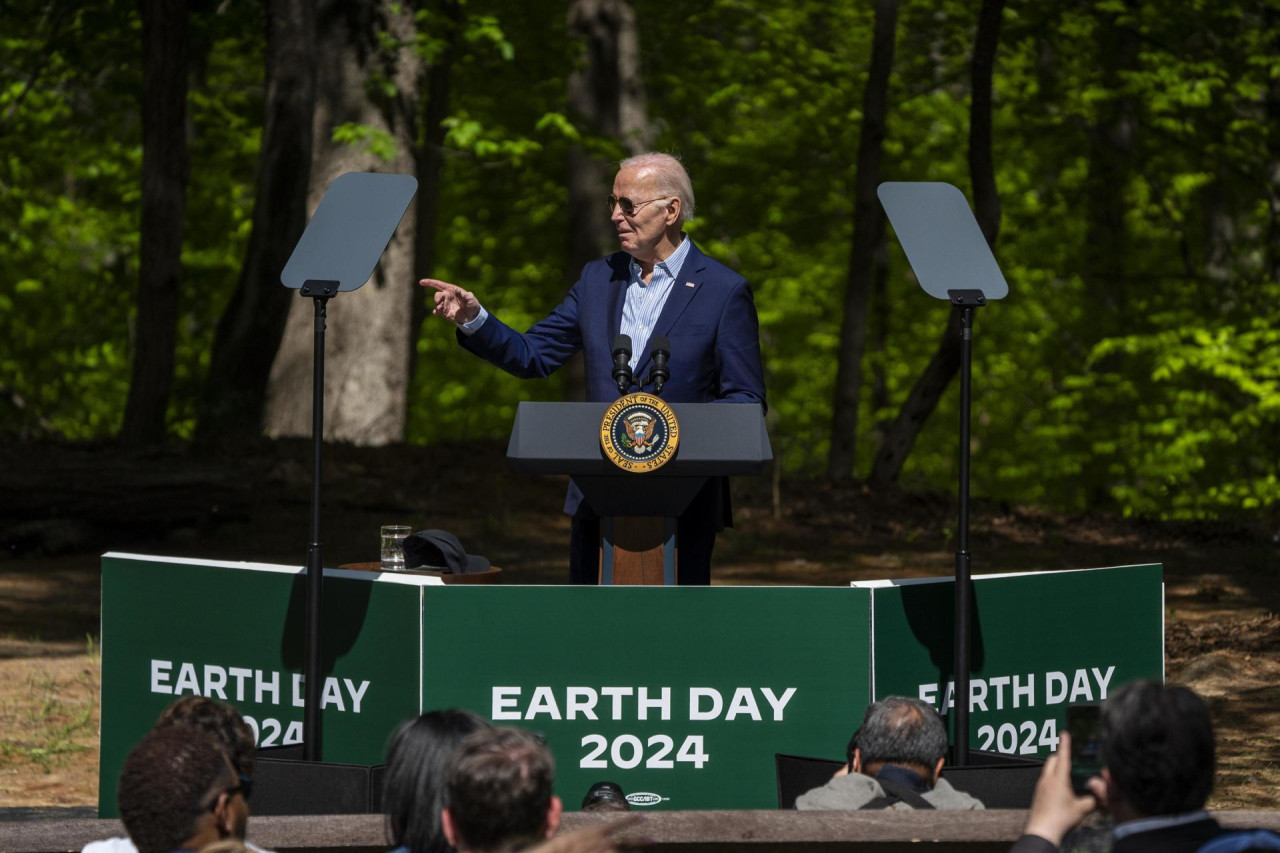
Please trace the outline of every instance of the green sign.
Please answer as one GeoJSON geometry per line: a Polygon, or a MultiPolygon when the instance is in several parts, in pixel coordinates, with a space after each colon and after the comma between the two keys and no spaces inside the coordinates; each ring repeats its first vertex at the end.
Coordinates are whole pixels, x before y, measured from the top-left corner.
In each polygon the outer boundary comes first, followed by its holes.
{"type": "MultiPolygon", "coordinates": [[[[572,810],[595,781],[618,781],[636,807],[675,809],[771,808],[776,805],[774,753],[838,757],[871,698],[904,693],[942,705],[952,678],[952,584],[947,580],[810,588],[756,587],[564,587],[447,586],[428,576],[325,570],[321,759],[369,765],[383,762],[386,739],[398,723],[424,710],[462,706],[494,721],[543,733],[557,760],[557,791],[572,810]]],[[[184,695],[205,695],[232,703],[245,715],[262,746],[299,743],[302,737],[304,573],[294,567],[110,554],[103,556],[102,618],[103,678],[99,813],[114,816],[116,780],[125,756],[169,703],[184,695]]],[[[1124,680],[1162,676],[1162,585],[1159,565],[1117,569],[976,577],[971,744],[980,749],[1044,755],[1056,741],[1060,711],[1066,702],[1099,700],[1124,680]]]]}
{"type": "MultiPolygon", "coordinates": [[[[1067,703],[1101,701],[1117,686],[1138,678],[1163,678],[1163,568],[1157,564],[1104,569],[974,577],[974,610],[971,639],[970,748],[1043,758],[1054,750],[1067,703]]],[[[890,695],[907,695],[924,699],[940,709],[954,707],[953,639],[954,623],[953,581],[945,579],[857,584],[872,592],[874,693],[877,699],[890,695]]]]}
{"type": "MultiPolygon", "coordinates": [[[[304,683],[302,678],[305,575],[298,568],[108,554],[102,558],[102,695],[99,815],[116,816],[116,782],[125,757],[165,707],[183,695],[202,695],[230,702],[245,715],[262,746],[301,743],[304,683]]],[[[418,624],[421,586],[372,582],[356,573],[329,570],[325,579],[322,715],[322,759],[371,765],[382,761],[386,737],[397,723],[418,711],[420,669],[418,624]]]]}
{"type": "Polygon", "coordinates": [[[464,706],[496,722],[543,732],[557,759],[557,790],[569,808],[576,809],[592,783],[605,780],[618,782],[635,806],[676,809],[776,808],[774,753],[822,754],[846,739],[869,698],[869,594],[848,588],[454,587],[425,589],[424,694],[427,707],[464,706]]]}

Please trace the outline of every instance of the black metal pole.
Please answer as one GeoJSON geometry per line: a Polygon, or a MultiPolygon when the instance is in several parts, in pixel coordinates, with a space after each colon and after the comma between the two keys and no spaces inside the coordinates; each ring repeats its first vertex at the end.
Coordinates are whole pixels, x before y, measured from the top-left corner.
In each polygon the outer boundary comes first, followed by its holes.
{"type": "Polygon", "coordinates": [[[323,294],[308,293],[305,287],[302,294],[312,296],[315,308],[313,376],[313,482],[311,516],[311,534],[306,563],[307,576],[306,599],[304,678],[305,687],[303,733],[303,756],[305,761],[318,761],[320,754],[320,706],[322,694],[321,613],[323,570],[322,544],[320,538],[320,498],[323,425],[324,371],[324,347],[328,294],[327,288],[323,294]]]}
{"type": "Polygon", "coordinates": [[[972,588],[970,566],[968,505],[969,499],[970,425],[972,337],[975,309],[972,305],[957,306],[961,314],[961,396],[959,470],[959,547],[956,553],[954,639],[954,749],[953,762],[958,766],[966,766],[969,756],[969,722],[971,611],[972,588]]]}

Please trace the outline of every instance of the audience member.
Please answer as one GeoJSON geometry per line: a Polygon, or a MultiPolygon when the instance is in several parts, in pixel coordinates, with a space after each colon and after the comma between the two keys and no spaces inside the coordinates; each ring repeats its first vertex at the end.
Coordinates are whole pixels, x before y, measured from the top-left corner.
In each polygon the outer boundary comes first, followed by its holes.
{"type": "MultiPolygon", "coordinates": [[[[166,707],[154,725],[153,731],[173,726],[186,726],[202,731],[220,745],[230,760],[242,787],[246,825],[249,809],[247,801],[251,793],[255,750],[254,734],[238,711],[231,705],[201,696],[189,696],[178,700],[166,707]]],[[[113,838],[89,843],[82,849],[82,853],[136,853],[136,848],[130,838],[113,838]]],[[[247,841],[244,845],[253,853],[268,853],[247,841]]],[[[243,824],[237,837],[243,841],[244,829],[243,824]]]]}
{"type": "MultiPolygon", "coordinates": [[[[238,711],[227,703],[195,695],[188,695],[162,710],[151,731],[170,726],[191,726],[214,738],[230,759],[243,788],[244,809],[248,818],[248,800],[253,784],[253,732],[238,711]]],[[[80,853],[137,853],[132,841],[126,838],[110,838],[85,844],[80,853]]],[[[246,846],[253,853],[269,853],[246,841],[246,846]]],[[[238,838],[243,840],[243,828],[238,838]]]]}
{"type": "Polygon", "coordinates": [[[466,736],[491,726],[482,718],[466,710],[449,709],[425,713],[400,725],[393,734],[389,743],[382,805],[388,817],[388,832],[397,849],[393,853],[449,853],[453,849],[444,836],[440,816],[444,805],[444,784],[449,760],[466,736]]]}
{"type": "Polygon", "coordinates": [[[1208,706],[1190,689],[1147,680],[1123,685],[1104,701],[1101,711],[1101,774],[1088,780],[1089,796],[1078,796],[1071,787],[1070,734],[1062,734],[1057,752],[1047,760],[1039,780],[1023,836],[1013,846],[1014,853],[1057,853],[1065,835],[1097,808],[1108,810],[1115,820],[1113,853],[1192,853],[1225,830],[1203,810],[1213,783],[1215,761],[1212,725],[1208,706]]]}
{"type": "Polygon", "coordinates": [[[822,786],[802,794],[795,803],[798,810],[909,809],[970,810],[985,808],[979,800],[950,786],[941,776],[948,745],[945,725],[933,708],[921,700],[895,696],[873,703],[867,708],[860,728],[850,745],[850,762],[822,786]]]}
{"type": "Polygon", "coordinates": [[[241,782],[221,746],[204,731],[189,726],[173,725],[151,731],[128,755],[121,774],[117,798],[122,821],[138,853],[168,853],[181,850],[197,850],[207,844],[226,838],[243,838],[248,812],[241,782]]]}
{"type": "Polygon", "coordinates": [[[510,728],[495,728],[478,731],[467,737],[450,761],[442,820],[446,838],[461,853],[493,853],[523,849],[553,837],[559,826],[562,809],[561,800],[553,794],[554,761],[547,747],[530,733],[510,728]]]}

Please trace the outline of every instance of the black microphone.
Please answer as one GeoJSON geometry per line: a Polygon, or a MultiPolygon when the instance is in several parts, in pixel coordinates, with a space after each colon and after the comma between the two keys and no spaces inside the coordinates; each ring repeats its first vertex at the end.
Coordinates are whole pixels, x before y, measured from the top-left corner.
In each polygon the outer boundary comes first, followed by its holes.
{"type": "Polygon", "coordinates": [[[633,382],[633,374],[629,364],[632,353],[632,342],[630,336],[623,334],[619,334],[613,339],[612,348],[613,365],[612,376],[616,382],[620,394],[625,395],[633,382]]]}
{"type": "Polygon", "coordinates": [[[669,339],[665,336],[655,336],[652,340],[650,346],[650,352],[652,364],[649,374],[649,380],[653,385],[655,395],[661,395],[664,384],[670,377],[668,362],[670,355],[670,348],[669,339]]]}

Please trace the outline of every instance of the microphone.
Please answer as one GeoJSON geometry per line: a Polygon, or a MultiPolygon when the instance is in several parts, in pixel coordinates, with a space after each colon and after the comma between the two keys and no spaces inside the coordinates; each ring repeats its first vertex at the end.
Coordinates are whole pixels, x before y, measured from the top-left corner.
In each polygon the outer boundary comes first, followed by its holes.
{"type": "Polygon", "coordinates": [[[633,374],[629,364],[632,353],[632,342],[630,336],[623,334],[619,334],[613,339],[612,348],[613,367],[612,376],[616,383],[620,394],[625,395],[628,389],[633,383],[633,374]]]}
{"type": "Polygon", "coordinates": [[[661,395],[664,384],[670,377],[668,362],[670,355],[670,348],[669,339],[665,336],[656,336],[651,340],[650,351],[652,364],[649,374],[649,380],[653,385],[655,395],[661,395]]]}

